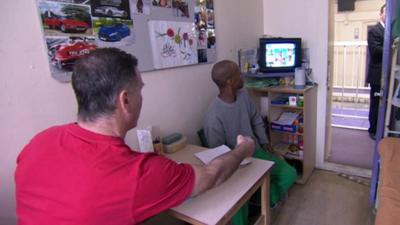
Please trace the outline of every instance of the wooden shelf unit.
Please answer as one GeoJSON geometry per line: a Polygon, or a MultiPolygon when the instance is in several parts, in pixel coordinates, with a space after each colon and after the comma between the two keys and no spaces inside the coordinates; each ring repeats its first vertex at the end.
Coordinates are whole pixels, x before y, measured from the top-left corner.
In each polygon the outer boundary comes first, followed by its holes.
{"type": "Polygon", "coordinates": [[[295,135],[303,139],[304,145],[304,152],[302,157],[290,156],[284,157],[291,160],[296,160],[301,164],[301,168],[298,171],[299,175],[297,183],[305,184],[315,168],[316,148],[316,121],[317,115],[316,111],[317,97],[317,86],[307,86],[303,89],[298,89],[288,86],[277,86],[279,87],[257,88],[248,88],[249,92],[253,97],[257,98],[265,96],[268,96],[268,111],[267,113],[269,121],[275,120],[280,116],[282,112],[301,112],[303,115],[303,133],[293,133],[281,131],[270,130],[270,137],[272,146],[280,143],[284,143],[284,137],[288,135],[295,135]],[[304,102],[303,107],[297,106],[282,105],[276,104],[271,104],[271,100],[276,100],[284,95],[299,96],[304,96],[304,102]]]}

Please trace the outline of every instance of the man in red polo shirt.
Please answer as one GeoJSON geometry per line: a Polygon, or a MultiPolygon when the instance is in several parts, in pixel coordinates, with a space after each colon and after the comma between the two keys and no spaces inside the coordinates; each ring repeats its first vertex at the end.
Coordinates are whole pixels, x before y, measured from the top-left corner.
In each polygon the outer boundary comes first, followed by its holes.
{"type": "Polygon", "coordinates": [[[236,170],[243,159],[252,155],[255,147],[254,141],[250,138],[238,135],[237,144],[234,150],[217,158],[205,166],[178,164],[164,157],[151,153],[144,154],[133,151],[124,142],[125,134],[137,125],[142,103],[141,91],[144,85],[137,67],[137,59],[133,56],[114,48],[96,50],[76,63],[72,77],[72,84],[78,103],[78,122],[48,128],[35,136],[24,148],[17,160],[18,164],[15,175],[18,225],[129,225],[138,224],[152,216],[179,204],[189,197],[199,194],[222,183],[236,170]]]}

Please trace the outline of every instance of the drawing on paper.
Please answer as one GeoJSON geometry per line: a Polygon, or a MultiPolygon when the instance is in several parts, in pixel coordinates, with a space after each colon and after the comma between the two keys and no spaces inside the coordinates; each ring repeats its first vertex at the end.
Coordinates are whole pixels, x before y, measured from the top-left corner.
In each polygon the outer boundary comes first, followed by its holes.
{"type": "Polygon", "coordinates": [[[155,68],[165,68],[177,66],[194,64],[198,63],[197,48],[197,41],[195,29],[195,25],[193,23],[185,22],[157,21],[149,21],[149,28],[154,63],[155,68]]]}

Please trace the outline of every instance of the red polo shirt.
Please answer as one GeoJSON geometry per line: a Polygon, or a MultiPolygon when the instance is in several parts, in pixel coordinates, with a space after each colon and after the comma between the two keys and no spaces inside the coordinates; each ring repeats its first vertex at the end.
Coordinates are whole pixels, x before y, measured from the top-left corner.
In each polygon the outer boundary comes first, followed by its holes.
{"type": "Polygon", "coordinates": [[[145,154],[132,151],[121,138],[97,134],[81,128],[76,124],[70,124],[50,128],[35,136],[23,150],[17,160],[17,167],[15,175],[18,225],[131,225],[140,223],[144,220],[169,208],[176,206],[190,196],[194,185],[194,172],[191,166],[187,164],[178,164],[164,157],[153,154],[145,154]]]}

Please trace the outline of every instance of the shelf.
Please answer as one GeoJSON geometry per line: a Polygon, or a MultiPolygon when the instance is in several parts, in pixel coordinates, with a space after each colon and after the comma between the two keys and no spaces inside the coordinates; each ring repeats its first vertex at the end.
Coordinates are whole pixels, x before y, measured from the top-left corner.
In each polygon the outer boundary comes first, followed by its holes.
{"type": "Polygon", "coordinates": [[[288,134],[302,136],[304,135],[304,133],[292,132],[281,131],[275,130],[270,129],[271,132],[277,133],[288,134]]]}
{"type": "Polygon", "coordinates": [[[302,156],[298,156],[290,155],[284,154],[286,155],[283,155],[284,158],[296,160],[303,161],[304,158],[302,156]]]}
{"type": "Polygon", "coordinates": [[[254,73],[246,72],[242,72],[243,75],[248,78],[272,78],[289,77],[294,77],[294,73],[264,73],[260,72],[254,73]]]}
{"type": "MultiPolygon", "coordinates": [[[[278,118],[284,111],[301,114],[303,117],[301,133],[297,132],[289,132],[282,128],[282,129],[273,130],[269,127],[271,143],[273,145],[273,149],[281,155],[289,164],[295,168],[298,174],[298,178],[296,182],[302,184],[306,183],[308,179],[311,175],[315,167],[316,155],[316,141],[315,137],[317,136],[316,125],[317,112],[316,108],[317,96],[317,86],[307,86],[303,89],[296,89],[290,86],[275,86],[277,87],[255,88],[247,88],[253,92],[255,97],[260,97],[268,96],[268,105],[262,107],[267,107],[268,117],[272,119],[278,118]],[[271,101],[282,99],[287,96],[296,95],[304,96],[304,104],[302,107],[298,106],[291,106],[287,104],[275,104],[271,101]],[[301,155],[291,154],[287,154],[289,149],[286,143],[289,142],[296,142],[301,140],[304,149],[301,155]]],[[[280,128],[278,125],[276,128],[280,128]]]]}
{"type": "Polygon", "coordinates": [[[303,110],[303,107],[297,106],[293,106],[281,104],[272,104],[269,106],[274,107],[289,109],[302,110],[303,110]]]}
{"type": "Polygon", "coordinates": [[[247,88],[254,91],[261,92],[279,93],[294,94],[303,94],[308,91],[315,87],[316,86],[309,85],[302,89],[297,89],[293,87],[295,86],[277,86],[261,88],[247,88]]]}

